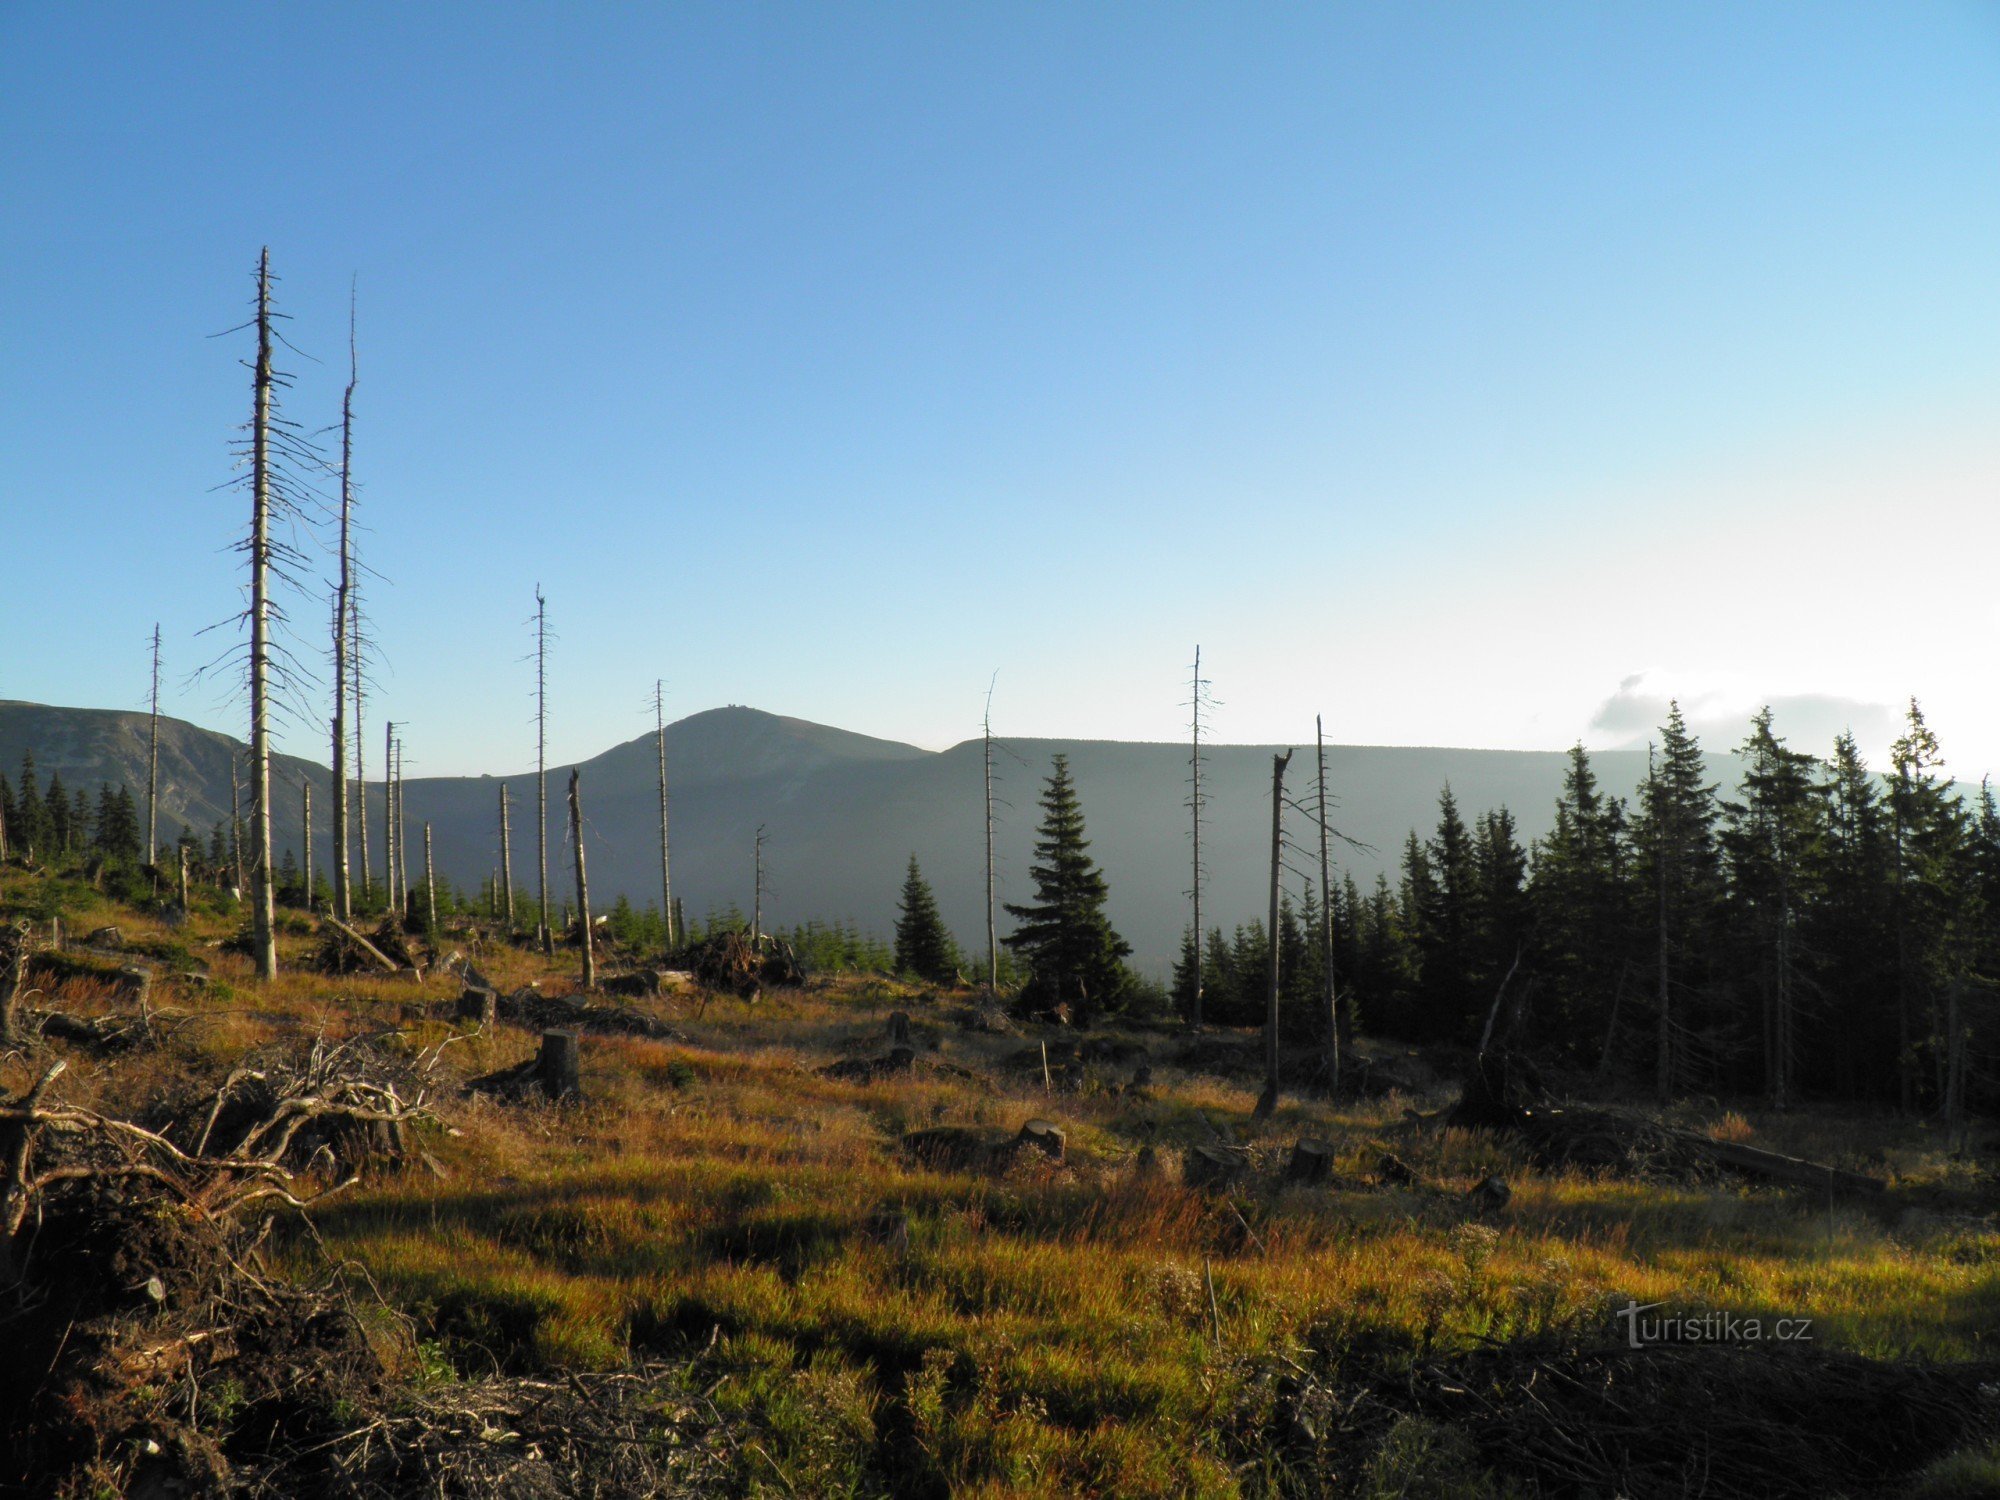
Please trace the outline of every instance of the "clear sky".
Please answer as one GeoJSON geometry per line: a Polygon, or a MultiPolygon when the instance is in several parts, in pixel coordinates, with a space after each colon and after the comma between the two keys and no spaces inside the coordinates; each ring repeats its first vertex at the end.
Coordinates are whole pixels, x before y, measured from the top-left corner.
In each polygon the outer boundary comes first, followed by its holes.
{"type": "MultiPolygon", "coordinates": [[[[139,707],[152,622],[166,632],[170,710],[238,730],[223,683],[183,681],[220,643],[195,632],[237,608],[228,441],[249,408],[242,319],[259,246],[270,245],[296,355],[289,414],[310,429],[337,419],[349,280],[359,284],[358,453],[385,714],[409,722],[411,774],[520,769],[532,761],[526,619],[539,581],[557,627],[551,758],[578,759],[644,730],[655,676],[674,716],[733,701],[938,747],[975,734],[990,674],[1003,734],[1177,738],[1197,640],[1232,741],[1308,740],[1318,711],[1335,741],[1537,748],[1630,742],[1674,692],[1722,742],[1764,698],[1809,749],[1850,721],[1879,753],[1893,704],[1920,695],[1958,775],[1999,767],[2000,9],[1992,5],[113,5],[0,2],[0,697],[139,707]]],[[[326,756],[308,725],[285,748],[326,756]]]]}

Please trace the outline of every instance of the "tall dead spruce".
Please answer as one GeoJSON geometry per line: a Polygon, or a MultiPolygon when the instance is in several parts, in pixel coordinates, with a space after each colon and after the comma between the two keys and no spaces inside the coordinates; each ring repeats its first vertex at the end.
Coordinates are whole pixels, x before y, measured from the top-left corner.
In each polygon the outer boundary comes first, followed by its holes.
{"type": "Polygon", "coordinates": [[[595,966],[592,925],[587,880],[583,822],[580,801],[580,770],[573,768],[569,782],[569,816],[572,829],[583,987],[588,990],[595,987],[595,966]]]}
{"type": "Polygon", "coordinates": [[[545,956],[553,956],[553,942],[549,919],[550,908],[548,883],[547,834],[548,826],[546,760],[546,665],[548,634],[545,597],[537,584],[535,594],[537,737],[537,844],[539,913],[538,922],[539,941],[545,956]]]}
{"type": "MultiPolygon", "coordinates": [[[[257,344],[253,373],[253,409],[246,436],[235,445],[236,455],[249,466],[245,481],[251,497],[251,526],[235,548],[245,556],[248,573],[248,606],[235,620],[248,625],[246,669],[250,718],[250,847],[246,867],[239,864],[239,877],[247,878],[251,905],[251,950],[259,977],[268,979],[276,974],[271,745],[272,719],[281,708],[291,709],[304,671],[278,638],[289,622],[275,592],[281,586],[302,593],[300,577],[307,562],[302,553],[276,533],[298,529],[317,502],[300,475],[323,472],[323,463],[307,437],[280,413],[277,392],[290,384],[289,377],[274,368],[275,323],[283,317],[274,311],[269,250],[260,253],[253,318],[238,328],[254,328],[257,344]]],[[[220,660],[239,660],[233,649],[220,660]]]]}
{"type": "Polygon", "coordinates": [[[352,445],[353,399],[358,377],[353,296],[350,300],[350,373],[342,404],[338,560],[332,639],[335,680],[331,727],[333,822],[332,892],[335,915],[342,921],[351,921],[352,906],[349,888],[348,725],[347,718],[350,632],[348,615],[352,599],[352,445]]]}
{"type": "MultiPolygon", "coordinates": [[[[146,862],[149,868],[157,865],[157,836],[160,654],[161,642],[160,625],[156,622],[152,637],[152,667],[151,674],[147,817],[147,847],[146,862]]],[[[4,832],[0,832],[0,857],[5,857],[4,832]]]]}
{"type": "Polygon", "coordinates": [[[1293,751],[1273,756],[1272,824],[1269,899],[1267,985],[1267,1013],[1265,1033],[1266,1086],[1253,1112],[1255,1118],[1266,1118],[1275,1110],[1280,1090],[1279,1008],[1280,978],[1280,946],[1277,940],[1280,912],[1280,877],[1283,849],[1282,834],[1283,778],[1293,751]]]}
{"type": "Polygon", "coordinates": [[[662,894],[662,911],[668,950],[678,947],[672,890],[669,854],[669,816],[666,744],[664,732],[664,685],[662,680],[656,680],[653,703],[656,719],[656,736],[660,830],[660,851],[662,894]]]}

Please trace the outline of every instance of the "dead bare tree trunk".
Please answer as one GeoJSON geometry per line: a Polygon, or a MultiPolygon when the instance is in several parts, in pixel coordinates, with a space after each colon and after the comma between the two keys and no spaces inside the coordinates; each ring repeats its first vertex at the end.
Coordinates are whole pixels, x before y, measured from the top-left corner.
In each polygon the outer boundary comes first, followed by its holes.
{"type": "Polygon", "coordinates": [[[538,812],[537,835],[539,920],[540,940],[545,956],[553,956],[553,938],[550,930],[547,858],[546,709],[546,651],[548,639],[545,598],[537,583],[536,591],[537,707],[537,802],[538,812]]]}
{"type": "Polygon", "coordinates": [[[995,912],[993,759],[993,742],[991,730],[991,704],[994,687],[997,683],[997,669],[990,681],[983,727],[984,761],[985,897],[986,934],[988,939],[987,962],[987,990],[989,997],[997,997],[997,946],[995,912]]]}
{"type": "Polygon", "coordinates": [[[674,918],[669,855],[669,830],[666,744],[664,734],[663,681],[656,680],[655,702],[660,824],[660,846],[662,893],[662,912],[666,930],[666,946],[670,951],[677,946],[674,918]]]}
{"type": "Polygon", "coordinates": [[[569,810],[573,833],[576,882],[576,895],[579,918],[579,940],[582,958],[583,987],[587,990],[595,987],[595,968],[592,923],[587,883],[584,832],[580,801],[580,772],[573,768],[569,783],[569,810]]]}
{"type": "Polygon", "coordinates": [[[185,844],[178,846],[179,858],[179,877],[178,881],[179,891],[179,904],[184,917],[189,912],[189,885],[188,852],[185,844]]]}
{"type": "Polygon", "coordinates": [[[396,870],[396,831],[395,750],[394,721],[384,720],[384,790],[385,812],[384,842],[385,858],[385,903],[393,913],[398,909],[396,870]]]}
{"type": "Polygon", "coordinates": [[[314,875],[312,829],[312,793],[310,780],[302,780],[303,858],[301,906],[309,911],[314,907],[314,875]]]}
{"type": "Polygon", "coordinates": [[[423,826],[425,877],[425,929],[427,934],[435,935],[438,927],[437,916],[436,891],[432,850],[432,824],[427,820],[423,826]]]}
{"type": "Polygon", "coordinates": [[[1191,781],[1192,852],[1191,911],[1193,946],[1189,1024],[1197,1030],[1203,1025],[1203,933],[1201,907],[1202,882],[1201,837],[1203,798],[1201,787],[1201,714],[1204,698],[1204,683],[1200,669],[1200,648],[1197,643],[1192,672],[1191,705],[1192,712],[1191,781]]]}
{"type": "Polygon", "coordinates": [[[764,886],[762,852],[765,841],[765,826],[761,824],[757,828],[754,844],[753,914],[751,935],[753,943],[760,941],[762,934],[761,911],[764,886]]]}
{"type": "Polygon", "coordinates": [[[504,914],[507,932],[512,935],[515,924],[515,909],[511,870],[511,839],[509,801],[509,788],[503,780],[499,787],[499,800],[502,888],[504,896],[504,914]]]}
{"type": "MultiPolygon", "coordinates": [[[[159,695],[161,636],[160,625],[156,622],[152,640],[148,791],[147,866],[157,868],[158,753],[159,737],[159,695]]],[[[5,850],[4,828],[0,828],[0,858],[4,858],[5,850]]]]}
{"type": "Polygon", "coordinates": [[[1253,1112],[1253,1118],[1266,1118],[1275,1110],[1280,1090],[1279,1005],[1280,981],[1279,947],[1280,883],[1282,844],[1283,777],[1292,753],[1273,756],[1272,829],[1269,898],[1267,985],[1267,1010],[1265,1035],[1266,1086],[1253,1112]]]}
{"type": "Polygon", "coordinates": [[[260,256],[257,313],[258,354],[255,368],[252,445],[251,626],[250,675],[254,892],[252,918],[253,949],[258,977],[268,979],[276,976],[275,907],[273,883],[269,679],[270,668],[271,474],[270,433],[273,378],[269,256],[267,246],[260,256]]]}
{"type": "Polygon", "coordinates": [[[1326,758],[1322,718],[1316,715],[1317,807],[1321,931],[1321,967],[1326,1030],[1324,1064],[1329,1095],[1338,1096],[1344,1041],[1344,1026],[1338,1002],[1334,960],[1334,936],[1330,878],[1328,803],[1326,758]]]}
{"type": "Polygon", "coordinates": [[[231,841],[230,848],[234,886],[240,900],[246,885],[242,831],[240,776],[233,752],[231,757],[232,797],[231,824],[231,841]]]}
{"type": "MultiPolygon", "coordinates": [[[[350,582],[348,610],[350,630],[350,668],[353,691],[354,716],[353,737],[359,842],[361,894],[365,901],[372,897],[372,866],[369,829],[368,790],[365,772],[365,739],[363,713],[365,675],[360,624],[359,582],[357,578],[350,582]]],[[[350,543],[349,556],[353,556],[353,548],[350,543]]]]}
{"type": "Polygon", "coordinates": [[[347,759],[348,643],[348,613],[352,584],[351,523],[352,501],[351,469],[353,397],[358,377],[358,359],[356,353],[354,297],[350,294],[350,377],[343,396],[340,484],[339,563],[333,626],[334,666],[334,708],[331,728],[334,856],[332,863],[332,895],[334,914],[344,921],[351,919],[348,858],[349,824],[347,759]]]}

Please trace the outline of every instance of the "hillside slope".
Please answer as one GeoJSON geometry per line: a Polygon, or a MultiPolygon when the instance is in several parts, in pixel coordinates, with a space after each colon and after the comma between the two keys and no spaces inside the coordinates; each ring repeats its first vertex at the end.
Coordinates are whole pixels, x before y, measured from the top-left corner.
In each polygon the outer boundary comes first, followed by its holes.
{"type": "MultiPolygon", "coordinates": [[[[973,740],[938,753],[742,706],[700,712],[668,726],[674,882],[691,916],[752,900],[754,831],[766,827],[767,920],[852,919],[879,933],[890,929],[906,860],[914,852],[936,889],[945,918],[969,949],[983,946],[982,745],[973,740]]],[[[1026,900],[1039,789],[1054,753],[1070,756],[1094,850],[1110,879],[1112,915],[1144,972],[1163,976],[1180,939],[1190,888],[1186,745],[1023,738],[1001,746],[997,846],[1001,900],[1026,900]]],[[[1396,862],[1408,829],[1434,827],[1440,788],[1449,783],[1466,818],[1503,803],[1516,814],[1524,840],[1546,831],[1565,766],[1563,753],[1340,745],[1327,749],[1338,829],[1367,849],[1341,845],[1335,859],[1365,884],[1396,862]]],[[[606,904],[622,892],[641,905],[658,899],[656,751],[649,733],[581,763],[594,898],[606,904]]],[[[1268,868],[1270,747],[1218,745],[1205,750],[1207,909],[1225,928],[1262,910],[1268,868]]],[[[475,888],[498,867],[498,789],[504,781],[512,797],[516,888],[537,888],[532,771],[498,776],[411,779],[406,800],[413,840],[430,821],[438,870],[461,887],[475,888]]],[[[148,723],[145,714],[0,702],[0,764],[12,778],[25,751],[71,786],[121,781],[143,796],[148,723]]],[[[229,758],[240,742],[182,721],[162,720],[162,838],[188,823],[203,834],[229,810],[229,758]]],[[[330,778],[325,766],[280,756],[274,826],[279,850],[300,847],[300,782],[313,781],[317,851],[330,847],[330,778]]],[[[548,880],[554,901],[570,888],[563,850],[567,767],[550,767],[548,880]]],[[[1598,752],[1592,759],[1606,792],[1629,797],[1645,772],[1643,752],[1598,752]]],[[[1287,787],[1299,795],[1311,783],[1310,746],[1293,760],[1287,787]]],[[[382,859],[380,785],[369,798],[374,860],[382,859]]],[[[1711,756],[1712,775],[1726,787],[1737,779],[1734,756],[1711,756]]],[[[1306,820],[1294,818],[1294,837],[1307,841],[1306,820]]]]}

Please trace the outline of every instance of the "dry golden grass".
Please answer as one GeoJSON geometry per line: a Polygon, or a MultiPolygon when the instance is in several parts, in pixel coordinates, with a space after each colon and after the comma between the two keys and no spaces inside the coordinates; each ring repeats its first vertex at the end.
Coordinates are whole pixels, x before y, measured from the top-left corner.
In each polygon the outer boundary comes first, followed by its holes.
{"type": "MultiPolygon", "coordinates": [[[[1627,1298],[1816,1320],[1819,1338],[1863,1352],[1955,1358],[1987,1354],[2000,1318],[2000,1234],[1944,1215],[1859,1212],[1736,1187],[1684,1187],[1535,1172],[1507,1141],[1411,1124],[1398,1098],[1347,1108],[1293,1098],[1255,1127],[1249,1082],[1180,1073],[1156,1057],[1151,1090],[1044,1096],[1039,1071],[1005,1067],[1024,1041],[962,1031],[905,986],[853,981],[803,994],[658,1006],[685,1041],[586,1038],[583,1105],[530,1108],[453,1094],[426,1146],[445,1172],[381,1176],[322,1206],[288,1250],[302,1269],[327,1252],[361,1270],[458,1369],[619,1366],[638,1349],[699,1358],[719,1407],[760,1434],[743,1448],[738,1479],[744,1493],[874,1494],[888,1453],[914,1493],[1232,1495],[1261,1488],[1254,1453],[1231,1435],[1263,1376],[1300,1352],[1377,1328],[1443,1342],[1522,1337],[1605,1322],[1627,1298]],[[1223,1134],[1251,1149],[1270,1184],[1291,1142],[1307,1133],[1333,1143],[1341,1186],[1203,1195],[1178,1186],[1175,1153],[1223,1134]],[[905,1131],[947,1122],[1011,1132],[1033,1115],[1056,1119],[1069,1134],[1068,1162],[1023,1157],[1001,1172],[932,1171],[898,1149],[905,1131]],[[831,1061],[881,1050],[887,1011],[910,1009],[925,1043],[915,1075],[876,1083],[840,1082],[817,1071],[831,1061]],[[1471,1222],[1459,1194],[1496,1171],[1515,1189],[1500,1221],[1471,1222]],[[1425,1187],[1384,1190],[1371,1177],[1386,1149],[1416,1168],[1425,1187]],[[885,1208],[908,1216],[907,1245],[879,1244],[870,1219],[885,1208]],[[1162,1170],[1141,1174],[1140,1146],[1154,1146],[1162,1170]]],[[[161,1000],[194,1013],[164,1047],[77,1067],[67,1085],[79,1100],[139,1102],[219,1071],[247,1049],[289,1036],[395,1027],[413,1049],[452,1033],[419,1009],[456,993],[450,980],[329,979],[295,971],[259,987],[241,958],[210,948],[234,923],[208,916],[178,934],[86,905],[71,925],[118,920],[129,936],[182,944],[209,964],[206,990],[161,1000]]],[[[1682,1118],[1715,1134],[1899,1173],[1925,1191],[1964,1175],[1907,1123],[1803,1114],[1774,1118],[1711,1109],[1682,1118]]],[[[531,1056],[534,1036],[505,1026],[446,1049],[442,1066],[464,1079],[531,1056]]],[[[509,948],[476,958],[496,982],[566,988],[567,967],[509,948]]],[[[296,963],[311,939],[290,933],[283,950],[296,963]]],[[[77,993],[63,1003],[104,1005],[109,993],[77,993]]]]}

